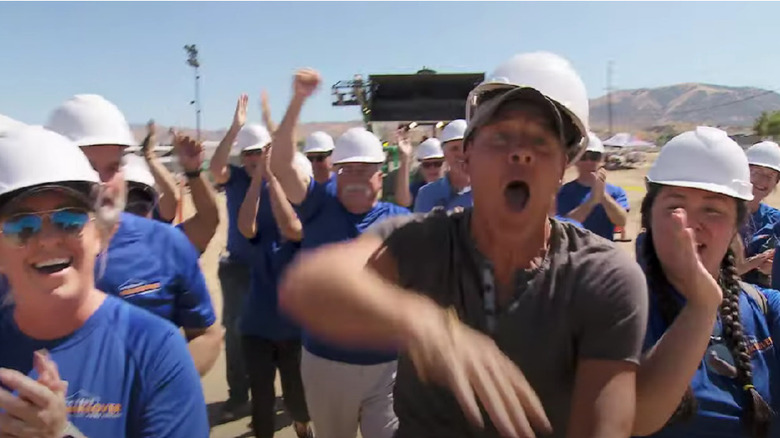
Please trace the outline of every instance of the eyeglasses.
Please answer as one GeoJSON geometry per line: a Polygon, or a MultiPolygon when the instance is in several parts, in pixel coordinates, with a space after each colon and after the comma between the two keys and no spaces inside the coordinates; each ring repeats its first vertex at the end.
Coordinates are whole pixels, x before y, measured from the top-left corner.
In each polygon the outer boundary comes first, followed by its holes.
{"type": "Polygon", "coordinates": [[[428,169],[437,168],[441,168],[443,164],[443,161],[425,161],[420,164],[421,168],[428,169]]]}
{"type": "Polygon", "coordinates": [[[71,236],[80,236],[86,224],[92,220],[88,212],[84,210],[75,208],[64,208],[62,209],[32,213],[22,213],[14,215],[4,220],[0,224],[0,233],[6,239],[17,246],[25,246],[34,237],[40,234],[42,230],[44,222],[48,219],[49,223],[59,232],[71,236]]]}
{"type": "Polygon", "coordinates": [[[326,160],[330,155],[331,157],[331,152],[326,152],[324,153],[317,153],[307,154],[307,157],[312,163],[317,162],[322,162],[326,160]]]}
{"type": "Polygon", "coordinates": [[[603,155],[601,152],[591,151],[586,151],[583,155],[582,157],[582,161],[599,161],[601,160],[603,155]]]}

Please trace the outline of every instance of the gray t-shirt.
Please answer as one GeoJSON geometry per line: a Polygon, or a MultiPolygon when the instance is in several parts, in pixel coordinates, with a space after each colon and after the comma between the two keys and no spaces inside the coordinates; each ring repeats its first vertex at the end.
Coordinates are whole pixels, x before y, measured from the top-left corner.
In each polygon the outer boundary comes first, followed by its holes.
{"type": "MultiPolygon", "coordinates": [[[[400,286],[423,293],[444,307],[453,306],[464,323],[491,336],[502,351],[516,363],[540,398],[554,429],[553,437],[565,437],[578,359],[596,359],[638,362],[645,333],[648,309],[646,280],[639,266],[622,251],[606,240],[574,225],[553,220],[550,247],[546,257],[538,269],[521,271],[516,274],[515,295],[509,303],[491,312],[492,306],[486,304],[483,282],[486,259],[477,251],[470,232],[471,209],[458,213],[435,212],[389,219],[369,231],[381,236],[397,263],[400,286]],[[493,313],[493,330],[488,329],[489,313],[493,313]]],[[[500,437],[487,417],[485,431],[479,431],[468,424],[457,402],[449,390],[420,382],[408,357],[400,355],[394,396],[394,407],[400,423],[397,438],[433,438],[500,437]]]]}

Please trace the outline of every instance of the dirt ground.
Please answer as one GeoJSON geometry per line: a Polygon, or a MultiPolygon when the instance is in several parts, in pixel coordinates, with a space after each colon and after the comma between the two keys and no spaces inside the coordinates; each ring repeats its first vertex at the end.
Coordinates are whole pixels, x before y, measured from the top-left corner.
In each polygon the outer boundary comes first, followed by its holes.
{"type": "MultiPolygon", "coordinates": [[[[635,169],[615,170],[610,172],[607,181],[626,189],[630,204],[629,222],[626,228],[626,237],[632,241],[617,244],[633,255],[634,247],[633,239],[640,228],[639,207],[645,192],[644,185],[644,179],[649,166],[655,155],[650,155],[647,163],[635,169]]],[[[217,264],[220,252],[225,244],[227,218],[225,216],[223,199],[221,203],[222,207],[222,221],[215,237],[201,260],[203,270],[210,288],[215,308],[219,316],[222,306],[219,282],[217,276],[217,264]]],[[[223,352],[214,368],[202,381],[206,401],[209,405],[209,414],[218,412],[222,402],[227,399],[227,389],[225,378],[224,353],[223,352]]],[[[211,430],[211,436],[215,438],[241,438],[253,436],[248,427],[250,418],[246,417],[234,422],[215,426],[211,430]]],[[[289,419],[280,413],[277,417],[277,425],[280,429],[275,436],[281,438],[294,438],[295,434],[289,426],[289,419]]],[[[780,206],[780,194],[776,191],[767,200],[770,205],[780,206]]],[[[576,177],[575,169],[570,169],[566,176],[568,181],[576,177]]],[[[281,393],[277,379],[277,394],[281,393]]],[[[184,210],[191,211],[191,207],[187,206],[184,210]]]]}

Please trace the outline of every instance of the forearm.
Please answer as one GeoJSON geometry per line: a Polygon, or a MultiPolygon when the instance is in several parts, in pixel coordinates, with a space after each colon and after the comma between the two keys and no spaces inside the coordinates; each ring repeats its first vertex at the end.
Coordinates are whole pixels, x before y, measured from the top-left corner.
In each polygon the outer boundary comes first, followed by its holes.
{"type": "Polygon", "coordinates": [[[396,177],[395,200],[396,204],[405,207],[410,207],[412,204],[412,197],[409,189],[410,171],[411,164],[409,158],[401,160],[399,168],[396,177]]]}
{"type": "Polygon", "coordinates": [[[270,166],[272,174],[277,178],[287,198],[296,205],[304,200],[308,188],[306,184],[307,178],[302,175],[294,165],[294,157],[296,150],[296,146],[294,142],[294,129],[297,124],[305,98],[294,94],[286,113],[281,123],[275,132],[273,143],[273,152],[270,158],[270,166]]]}
{"type": "Polygon", "coordinates": [[[188,339],[188,349],[191,355],[196,368],[201,377],[205,376],[212,368],[220,354],[224,331],[221,327],[215,324],[196,336],[187,335],[188,339]]]}
{"type": "Polygon", "coordinates": [[[627,219],[627,215],[628,213],[623,206],[622,206],[613,198],[609,195],[605,194],[601,203],[603,206],[608,217],[610,221],[616,226],[621,227],[625,226],[627,219]]]}
{"type": "Polygon", "coordinates": [[[403,289],[387,281],[365,266],[364,260],[352,253],[349,244],[334,244],[300,255],[289,268],[280,285],[280,306],[288,311],[293,317],[316,335],[344,345],[359,347],[376,347],[399,348],[411,337],[411,322],[407,317],[414,314],[419,315],[423,306],[438,307],[433,301],[421,295],[403,289]],[[332,263],[335,257],[340,263],[332,263]]]}
{"type": "Polygon", "coordinates": [[[239,211],[237,222],[238,229],[247,239],[251,239],[255,237],[257,233],[256,220],[260,199],[262,183],[262,179],[257,177],[253,177],[239,211]]]}
{"type": "Polygon", "coordinates": [[[633,434],[642,436],[651,434],[662,428],[678,407],[705,353],[717,315],[717,307],[688,304],[683,309],[663,336],[643,359],[637,374],[637,408],[633,434]]]}
{"type": "Polygon", "coordinates": [[[273,175],[269,177],[267,183],[273,215],[276,223],[282,234],[287,240],[294,241],[301,241],[303,236],[303,227],[297,215],[289,201],[287,199],[278,181],[273,175]]]}
{"type": "Polygon", "coordinates": [[[195,215],[187,220],[184,225],[185,232],[192,243],[203,253],[214,235],[219,224],[219,213],[216,198],[214,191],[206,180],[202,174],[198,177],[189,179],[190,194],[196,211],[195,215]]]}
{"type": "Polygon", "coordinates": [[[592,212],[595,207],[598,203],[592,198],[590,198],[579,206],[567,213],[566,216],[567,217],[581,223],[583,223],[592,212]]]}
{"type": "Polygon", "coordinates": [[[214,179],[218,183],[222,183],[226,182],[227,176],[227,166],[231,149],[241,128],[240,126],[233,124],[220,142],[211,159],[209,165],[209,169],[214,179]]]}
{"type": "Polygon", "coordinates": [[[178,200],[177,185],[175,179],[171,173],[159,161],[155,156],[147,155],[145,158],[151,173],[154,177],[155,183],[159,192],[159,202],[158,206],[160,217],[168,221],[175,219],[179,198],[178,200]]]}

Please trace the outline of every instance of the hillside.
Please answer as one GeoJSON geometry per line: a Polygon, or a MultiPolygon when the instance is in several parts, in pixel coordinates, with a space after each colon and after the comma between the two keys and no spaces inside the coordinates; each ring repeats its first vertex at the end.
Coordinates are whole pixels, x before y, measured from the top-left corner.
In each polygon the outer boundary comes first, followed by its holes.
{"type": "MultiPolygon", "coordinates": [[[[706,124],[734,127],[751,126],[762,111],[773,111],[780,110],[780,93],[749,87],[730,87],[705,84],[688,83],[671,86],[648,89],[622,90],[612,93],[614,130],[638,130],[654,126],[669,125],[706,124]]],[[[608,108],[606,95],[591,101],[591,125],[596,129],[602,130],[608,127],[608,108]]]]}
{"type": "MultiPolygon", "coordinates": [[[[671,126],[683,129],[700,124],[712,125],[732,128],[750,127],[762,111],[780,111],[780,93],[751,87],[731,87],[707,84],[687,83],[670,86],[646,89],[622,90],[613,93],[613,131],[648,132],[650,137],[654,137],[653,132],[658,131],[658,127],[671,126]]],[[[349,122],[317,122],[301,124],[298,135],[301,139],[313,131],[323,130],[336,137],[350,127],[361,126],[361,122],[357,120],[349,122]]],[[[606,96],[591,100],[591,126],[594,131],[604,132],[608,129],[607,100],[606,96]]],[[[203,140],[219,141],[224,134],[224,130],[202,131],[203,140]]],[[[145,134],[145,125],[135,123],[132,127],[137,139],[141,140],[145,134]]],[[[378,128],[380,135],[391,132],[393,128],[391,124],[378,128]]],[[[188,128],[186,132],[194,134],[194,130],[188,128]]],[[[161,132],[165,132],[168,127],[161,127],[161,132]]],[[[421,131],[419,135],[431,133],[421,131]]]]}

